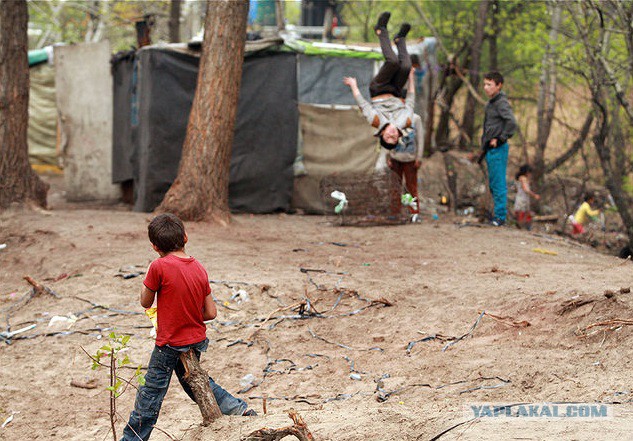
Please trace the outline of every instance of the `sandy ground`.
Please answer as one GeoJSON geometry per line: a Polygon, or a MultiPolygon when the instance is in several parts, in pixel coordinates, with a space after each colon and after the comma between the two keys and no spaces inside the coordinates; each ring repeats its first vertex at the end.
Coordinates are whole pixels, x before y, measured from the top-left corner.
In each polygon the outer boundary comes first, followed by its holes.
{"type": "MultiPolygon", "coordinates": [[[[336,227],[323,218],[280,214],[263,216],[236,215],[228,228],[202,223],[187,223],[190,242],[186,250],[207,266],[220,313],[207,332],[211,344],[202,364],[220,384],[237,395],[242,377],[252,373],[261,384],[240,395],[262,416],[256,418],[224,417],[206,429],[199,426],[200,413],[174,380],[166,398],[152,440],[234,440],[264,426],[281,427],[291,423],[285,412],[292,407],[303,417],[316,440],[454,440],[630,439],[633,428],[631,326],[587,326],[612,319],[633,319],[632,294],[619,291],[632,285],[631,264],[560,238],[505,228],[460,227],[447,217],[417,225],[365,228],[336,227]],[[483,403],[508,403],[579,402],[608,404],[613,418],[574,419],[476,418],[467,406],[483,403]],[[240,303],[230,299],[239,289],[247,292],[250,300],[240,303]],[[309,300],[312,308],[299,317],[299,305],[309,300]],[[267,396],[267,414],[263,416],[262,397],[267,396]],[[458,341],[450,339],[466,334],[477,323],[471,334],[458,341]],[[393,306],[371,301],[384,298],[393,306]]],[[[86,352],[95,353],[112,330],[132,335],[129,353],[133,365],[146,365],[154,343],[138,300],[143,276],[127,279],[116,276],[121,268],[136,264],[142,271],[155,256],[146,238],[147,214],[129,212],[117,207],[98,209],[56,204],[48,214],[13,209],[0,214],[0,265],[1,332],[35,324],[35,328],[17,335],[10,345],[0,342],[0,424],[14,415],[0,432],[1,440],[111,440],[107,369],[92,370],[86,352]],[[21,279],[26,273],[51,288],[60,298],[47,295],[24,301],[30,287],[21,279]],[[91,390],[70,386],[72,381],[95,381],[99,387],[91,390]],[[77,321],[49,324],[53,316],[77,316],[77,321]]],[[[133,405],[135,391],[131,388],[117,400],[119,435],[133,405]]]]}

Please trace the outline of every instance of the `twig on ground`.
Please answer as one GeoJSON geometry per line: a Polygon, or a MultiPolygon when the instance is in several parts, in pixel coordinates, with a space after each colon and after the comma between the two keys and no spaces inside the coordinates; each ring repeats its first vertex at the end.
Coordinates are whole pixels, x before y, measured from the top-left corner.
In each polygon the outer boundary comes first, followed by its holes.
{"type": "Polygon", "coordinates": [[[531,325],[528,321],[524,320],[522,321],[517,321],[513,318],[509,316],[499,316],[483,311],[484,315],[489,317],[496,321],[508,326],[515,327],[527,327],[531,325]]]}
{"type": "Polygon", "coordinates": [[[465,338],[472,335],[473,332],[481,320],[485,313],[485,311],[483,311],[479,316],[475,322],[467,332],[461,336],[456,338],[455,340],[451,341],[446,345],[444,347],[441,352],[444,352],[450,347],[454,345],[465,338]]]}
{"type": "Polygon", "coordinates": [[[312,337],[320,340],[326,342],[326,343],[335,345],[342,348],[350,350],[367,351],[376,351],[383,352],[383,349],[378,347],[364,348],[353,348],[349,346],[339,343],[330,341],[316,334],[312,329],[308,327],[308,330],[312,336],[312,337]]]}

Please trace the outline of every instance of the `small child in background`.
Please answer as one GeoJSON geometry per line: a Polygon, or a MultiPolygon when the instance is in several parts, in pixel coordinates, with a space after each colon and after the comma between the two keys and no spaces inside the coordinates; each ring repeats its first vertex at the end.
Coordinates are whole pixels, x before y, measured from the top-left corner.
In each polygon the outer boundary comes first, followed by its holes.
{"type": "Polygon", "coordinates": [[[530,230],[532,226],[532,213],[530,209],[530,196],[536,200],[540,200],[540,196],[531,190],[530,183],[532,172],[531,165],[523,164],[515,176],[517,187],[517,192],[514,205],[514,212],[516,219],[518,228],[523,228],[530,230]]]}
{"type": "Polygon", "coordinates": [[[584,201],[574,215],[570,219],[573,227],[572,234],[575,235],[581,234],[585,232],[584,225],[588,223],[590,219],[593,220],[600,214],[600,209],[592,209],[591,207],[595,202],[595,196],[593,192],[589,191],[585,193],[584,201]]]}

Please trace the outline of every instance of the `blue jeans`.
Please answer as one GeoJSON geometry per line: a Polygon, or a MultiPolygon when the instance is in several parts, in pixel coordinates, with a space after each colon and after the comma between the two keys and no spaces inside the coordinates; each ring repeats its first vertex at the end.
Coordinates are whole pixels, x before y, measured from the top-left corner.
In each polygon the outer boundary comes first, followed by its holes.
{"type": "Polygon", "coordinates": [[[494,205],[494,218],[505,222],[507,213],[507,185],[506,176],[508,157],[509,146],[507,142],[500,146],[489,150],[486,154],[486,161],[488,170],[490,190],[492,194],[494,205]]]}
{"type": "MultiPolygon", "coordinates": [[[[174,370],[181,385],[189,397],[195,401],[192,390],[183,378],[185,371],[184,366],[180,360],[180,354],[192,347],[199,360],[201,350],[205,351],[208,344],[208,340],[196,344],[183,347],[174,348],[167,346],[155,346],[151,356],[145,380],[145,385],[140,387],[137,393],[134,409],[131,413],[129,421],[124,430],[121,441],[148,440],[158,418],[162,403],[169,386],[172,374],[174,370]]],[[[247,410],[247,404],[242,400],[233,396],[217,384],[209,376],[209,381],[213,394],[222,413],[226,415],[241,415],[247,410]]]]}

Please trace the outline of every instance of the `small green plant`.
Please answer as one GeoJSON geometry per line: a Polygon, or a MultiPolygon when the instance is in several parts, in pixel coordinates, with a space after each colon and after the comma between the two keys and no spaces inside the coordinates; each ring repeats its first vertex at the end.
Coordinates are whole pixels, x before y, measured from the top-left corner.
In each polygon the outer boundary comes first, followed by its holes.
{"type": "Polygon", "coordinates": [[[115,425],[117,421],[116,402],[117,398],[123,394],[130,385],[136,388],[133,383],[135,379],[139,385],[145,385],[145,379],[141,372],[140,364],[129,379],[125,379],[118,374],[119,370],[131,364],[129,357],[126,353],[129,349],[128,345],[130,340],[131,335],[119,335],[112,331],[108,336],[108,342],[98,349],[94,355],[89,354],[82,346],[82,348],[92,360],[92,369],[96,370],[103,366],[109,368],[109,386],[105,389],[109,391],[110,401],[110,410],[109,412],[112,432],[114,440],[117,440],[115,425]]]}

